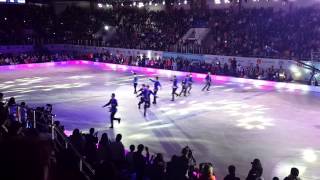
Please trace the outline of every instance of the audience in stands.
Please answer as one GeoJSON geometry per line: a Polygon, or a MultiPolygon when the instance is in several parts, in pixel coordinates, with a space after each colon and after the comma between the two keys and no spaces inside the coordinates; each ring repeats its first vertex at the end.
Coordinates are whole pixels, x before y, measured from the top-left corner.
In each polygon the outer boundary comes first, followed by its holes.
{"type": "Polygon", "coordinates": [[[9,65],[29,63],[37,63],[55,61],[70,60],[78,58],[81,59],[85,59],[109,63],[121,64],[126,65],[147,67],[165,69],[189,72],[193,72],[204,73],[210,72],[214,75],[221,75],[239,77],[244,78],[265,80],[278,81],[283,81],[288,82],[292,81],[292,77],[291,73],[288,69],[284,69],[280,66],[277,70],[273,65],[267,69],[260,67],[259,64],[253,65],[243,66],[240,64],[238,64],[236,58],[230,58],[229,63],[225,63],[222,65],[219,61],[211,63],[197,60],[192,60],[184,59],[180,57],[174,58],[148,58],[144,56],[140,57],[112,55],[109,53],[104,53],[102,54],[94,54],[93,57],[89,57],[86,55],[79,55],[75,56],[71,55],[62,55],[58,54],[52,55],[31,55],[23,54],[19,56],[5,55],[0,56],[0,65],[9,65]],[[29,57],[33,57],[31,61],[24,59],[29,59],[29,57]]]}
{"type": "Polygon", "coordinates": [[[44,53],[44,55],[36,54],[22,54],[18,55],[6,54],[1,54],[0,52],[0,65],[11,65],[22,64],[37,63],[50,62],[57,61],[61,61],[73,59],[73,57],[69,55],[57,54],[48,55],[48,53],[44,53]]]}
{"type": "Polygon", "coordinates": [[[291,168],[291,170],[290,175],[285,178],[284,180],[300,180],[299,176],[298,178],[299,174],[299,170],[298,169],[294,167],[295,168],[291,168]]]}
{"type": "Polygon", "coordinates": [[[164,11],[149,11],[132,7],[123,7],[107,9],[91,10],[71,6],[65,9],[62,13],[56,14],[52,8],[44,6],[27,5],[15,6],[0,6],[0,38],[0,44],[16,44],[71,43],[93,45],[103,45],[115,47],[169,51],[196,52],[223,55],[303,59],[311,59],[310,51],[319,52],[319,30],[320,13],[316,7],[307,7],[287,11],[269,8],[244,8],[240,12],[229,9],[218,9],[214,11],[206,10],[194,10],[175,9],[164,11]],[[191,27],[205,27],[210,28],[209,34],[202,43],[182,41],[182,37],[191,27]],[[109,27],[106,32],[104,28],[105,24],[109,27]],[[99,41],[104,43],[93,43],[99,41]]]}
{"type": "Polygon", "coordinates": [[[256,180],[260,179],[263,180],[262,176],[263,172],[263,170],[262,165],[259,159],[254,159],[252,163],[251,161],[252,167],[249,172],[247,177],[246,180],[256,180]]]}
{"type": "Polygon", "coordinates": [[[100,140],[98,144],[97,154],[98,158],[98,161],[96,162],[100,162],[98,163],[105,161],[111,161],[111,150],[110,146],[111,142],[108,137],[108,134],[107,133],[103,133],[100,140]]]}
{"type": "Polygon", "coordinates": [[[212,165],[208,164],[205,164],[203,168],[202,172],[199,178],[199,180],[216,180],[216,177],[214,176],[213,169],[212,165]]]}
{"type": "Polygon", "coordinates": [[[228,170],[229,174],[226,176],[225,176],[224,180],[240,180],[240,179],[238,176],[237,178],[235,173],[236,171],[236,167],[234,165],[230,165],[228,168],[228,170]]]}

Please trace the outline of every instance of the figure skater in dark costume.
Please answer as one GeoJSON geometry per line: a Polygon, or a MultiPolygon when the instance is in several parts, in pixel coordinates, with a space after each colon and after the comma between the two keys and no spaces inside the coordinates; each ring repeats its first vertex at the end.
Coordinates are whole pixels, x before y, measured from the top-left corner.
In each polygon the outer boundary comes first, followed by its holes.
{"type": "Polygon", "coordinates": [[[174,75],[172,80],[171,81],[173,82],[172,87],[172,100],[170,101],[174,101],[175,97],[175,96],[179,96],[180,95],[176,93],[176,91],[178,88],[178,81],[175,75],[174,75]]]}
{"type": "Polygon", "coordinates": [[[134,90],[134,94],[137,94],[138,78],[135,72],[133,74],[133,82],[134,90]]]}
{"type": "Polygon", "coordinates": [[[148,79],[154,83],[154,88],[153,92],[154,94],[154,98],[152,103],[155,104],[156,104],[157,93],[159,89],[160,86],[161,88],[161,85],[159,81],[159,77],[157,75],[155,80],[151,79],[148,79]]]}
{"type": "Polygon", "coordinates": [[[145,89],[138,95],[138,97],[141,96],[143,97],[144,105],[144,118],[146,115],[147,109],[150,108],[151,100],[150,95],[151,97],[151,93],[154,97],[156,95],[150,90],[148,84],[145,89]]]}
{"type": "Polygon", "coordinates": [[[111,105],[110,110],[110,124],[111,124],[110,128],[113,128],[113,121],[116,120],[117,120],[119,124],[121,120],[121,118],[115,118],[115,115],[117,111],[118,102],[117,101],[115,98],[115,94],[113,93],[112,92],[111,98],[108,103],[103,106],[103,108],[108,106],[111,105]]]}
{"type": "Polygon", "coordinates": [[[179,96],[181,96],[183,92],[184,96],[188,96],[186,95],[187,93],[187,78],[183,80],[182,79],[181,84],[182,88],[179,94],[179,96]]]}
{"type": "Polygon", "coordinates": [[[211,81],[212,83],[211,74],[209,71],[205,78],[205,85],[202,89],[203,92],[206,88],[207,91],[210,91],[211,81]]]}
{"type": "Polygon", "coordinates": [[[193,81],[192,77],[192,73],[191,72],[188,76],[187,81],[187,87],[188,91],[187,89],[189,95],[191,92],[193,81]]]}
{"type": "Polygon", "coordinates": [[[138,90],[139,94],[137,97],[140,97],[140,100],[138,104],[138,108],[140,109],[141,107],[141,103],[142,105],[145,101],[143,96],[142,95],[146,88],[146,85],[144,84],[142,84],[142,87],[138,90]]]}

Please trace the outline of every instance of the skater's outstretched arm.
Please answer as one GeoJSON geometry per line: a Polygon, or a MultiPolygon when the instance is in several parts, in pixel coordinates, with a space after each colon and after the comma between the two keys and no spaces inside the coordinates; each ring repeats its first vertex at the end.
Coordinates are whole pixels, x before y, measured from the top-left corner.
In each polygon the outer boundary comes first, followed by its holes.
{"type": "Polygon", "coordinates": [[[135,97],[141,97],[143,95],[143,91],[141,89],[139,90],[140,94],[139,94],[135,97]]]}
{"type": "Polygon", "coordinates": [[[111,103],[111,98],[110,101],[106,104],[103,106],[102,105],[103,108],[110,105],[111,103]]]}

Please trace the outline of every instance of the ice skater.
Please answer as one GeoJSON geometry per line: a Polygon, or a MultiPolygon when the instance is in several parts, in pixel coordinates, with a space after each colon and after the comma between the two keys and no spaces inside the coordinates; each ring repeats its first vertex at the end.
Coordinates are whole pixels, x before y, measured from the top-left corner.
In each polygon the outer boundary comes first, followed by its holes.
{"type": "Polygon", "coordinates": [[[137,91],[141,93],[136,97],[140,97],[140,100],[138,104],[138,108],[140,109],[141,107],[141,103],[142,105],[145,101],[144,98],[143,93],[146,89],[146,85],[144,84],[142,84],[142,87],[137,91]]]}
{"type": "Polygon", "coordinates": [[[193,81],[192,74],[191,72],[188,76],[187,81],[187,91],[189,95],[191,92],[193,81]]]}
{"type": "Polygon", "coordinates": [[[113,128],[113,121],[116,120],[117,120],[119,124],[121,120],[121,118],[115,118],[115,115],[117,111],[118,102],[117,101],[115,98],[115,94],[113,93],[112,92],[111,98],[108,103],[101,107],[103,107],[103,108],[108,106],[111,105],[110,108],[110,124],[111,124],[110,128],[113,128]]]}
{"type": "Polygon", "coordinates": [[[133,84],[134,90],[134,94],[137,94],[138,78],[137,75],[134,71],[133,73],[133,84]]]}
{"type": "Polygon", "coordinates": [[[202,89],[203,92],[206,88],[207,91],[210,91],[211,81],[212,83],[211,74],[209,71],[205,78],[205,85],[202,89]]]}
{"type": "MultiPolygon", "coordinates": [[[[145,89],[138,95],[138,97],[141,96],[143,97],[144,109],[144,117],[146,117],[146,113],[148,108],[150,108],[151,100],[150,95],[151,97],[151,93],[154,97],[155,96],[154,92],[153,92],[150,90],[148,84],[145,89]]],[[[139,106],[139,108],[141,104],[139,103],[140,104],[139,106]]]]}
{"type": "Polygon", "coordinates": [[[153,92],[154,94],[154,98],[152,103],[155,104],[156,104],[157,94],[157,93],[159,89],[160,87],[161,89],[161,85],[159,79],[159,78],[160,77],[156,76],[155,80],[151,79],[148,79],[154,83],[154,88],[153,92]]]}
{"type": "Polygon", "coordinates": [[[171,101],[174,101],[175,100],[175,96],[179,96],[180,95],[176,93],[176,91],[178,88],[178,81],[176,75],[174,75],[172,80],[171,81],[173,82],[172,87],[172,97],[171,101]]]}
{"type": "Polygon", "coordinates": [[[181,81],[181,86],[182,88],[179,94],[179,96],[181,96],[183,92],[184,96],[188,96],[186,95],[187,93],[187,78],[181,81]]]}

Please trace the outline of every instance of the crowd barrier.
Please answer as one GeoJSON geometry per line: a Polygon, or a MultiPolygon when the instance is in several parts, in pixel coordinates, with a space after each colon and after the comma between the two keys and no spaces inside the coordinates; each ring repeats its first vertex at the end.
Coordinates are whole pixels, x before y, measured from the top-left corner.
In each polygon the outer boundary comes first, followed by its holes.
{"type": "MultiPolygon", "coordinates": [[[[297,65],[296,61],[292,60],[282,59],[260,58],[248,57],[226,56],[219,55],[197,54],[169,52],[148,50],[135,49],[113,48],[108,47],[86,46],[81,45],[61,44],[53,44],[44,46],[50,51],[53,52],[72,52],[81,54],[82,53],[86,53],[90,54],[95,53],[109,53],[116,56],[121,56],[125,57],[132,56],[134,57],[139,56],[144,56],[150,59],[155,59],[162,58],[166,59],[175,58],[173,59],[179,58],[191,61],[211,63],[218,63],[218,62],[222,65],[226,63],[229,65],[232,59],[236,59],[238,65],[240,65],[243,67],[247,67],[259,65],[259,67],[266,70],[272,66],[276,69],[282,68],[292,73],[292,78],[297,81],[303,81],[308,82],[310,78],[310,72],[303,67],[297,65]]],[[[313,64],[318,68],[320,68],[320,63],[313,64]]]]}
{"type": "MultiPolygon", "coordinates": [[[[135,72],[148,75],[159,74],[163,76],[172,77],[170,76],[176,75],[179,79],[189,74],[188,72],[174,71],[170,70],[158,69],[143,67],[131,66],[116,64],[98,62],[82,60],[71,60],[73,61],[51,62],[45,63],[27,64],[0,66],[0,70],[4,71],[5,70],[9,71],[14,70],[26,70],[36,68],[40,68],[56,66],[81,65],[97,67],[107,71],[131,72],[135,72]]],[[[294,83],[278,82],[262,80],[249,79],[232,77],[228,76],[212,75],[212,79],[217,83],[221,83],[230,82],[242,84],[248,84],[253,85],[258,88],[265,89],[281,89],[293,91],[320,92],[320,86],[312,86],[294,83]]],[[[195,81],[203,82],[204,77],[205,79],[206,74],[196,73],[191,73],[195,81]]]]}

